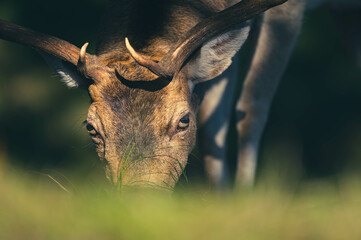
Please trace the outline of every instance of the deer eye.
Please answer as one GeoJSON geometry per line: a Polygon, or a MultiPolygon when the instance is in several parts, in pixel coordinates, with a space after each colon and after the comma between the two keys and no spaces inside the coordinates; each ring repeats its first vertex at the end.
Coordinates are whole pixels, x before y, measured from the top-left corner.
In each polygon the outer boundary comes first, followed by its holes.
{"type": "Polygon", "coordinates": [[[177,131],[182,131],[186,130],[189,126],[190,121],[189,116],[189,114],[188,114],[184,116],[179,120],[179,122],[177,127],[177,131]]]}
{"type": "Polygon", "coordinates": [[[97,132],[92,124],[91,124],[87,122],[86,124],[86,128],[90,135],[96,135],[97,133],[97,132]]]}

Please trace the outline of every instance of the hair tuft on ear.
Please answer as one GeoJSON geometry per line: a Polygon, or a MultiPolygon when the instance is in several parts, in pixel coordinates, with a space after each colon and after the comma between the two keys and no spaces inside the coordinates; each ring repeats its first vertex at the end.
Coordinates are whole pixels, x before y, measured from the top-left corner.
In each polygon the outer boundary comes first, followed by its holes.
{"type": "Polygon", "coordinates": [[[83,78],[78,72],[76,68],[72,65],[62,61],[62,60],[54,56],[48,54],[42,51],[38,51],[41,55],[46,61],[50,67],[54,69],[54,70],[60,77],[62,82],[63,82],[70,88],[86,87],[90,84],[88,80],[83,78]]]}

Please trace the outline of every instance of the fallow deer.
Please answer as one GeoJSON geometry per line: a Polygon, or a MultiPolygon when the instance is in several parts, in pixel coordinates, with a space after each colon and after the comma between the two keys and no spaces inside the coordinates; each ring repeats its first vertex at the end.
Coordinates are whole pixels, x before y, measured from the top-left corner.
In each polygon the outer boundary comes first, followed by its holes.
{"type": "Polygon", "coordinates": [[[299,0],[259,0],[198,0],[147,0],[114,0],[110,3],[100,29],[96,55],[87,54],[87,43],[80,49],[61,39],[37,32],[0,20],[0,38],[31,46],[38,50],[69,87],[79,87],[87,90],[92,101],[86,122],[87,129],[105,166],[106,174],[111,181],[125,186],[145,186],[173,188],[186,165],[188,156],[195,143],[196,127],[196,114],[199,110],[200,136],[200,145],[204,156],[207,173],[212,184],[219,187],[224,185],[227,174],[225,141],[231,114],[237,76],[237,52],[248,37],[251,27],[258,38],[252,61],[237,105],[238,153],[238,165],[236,181],[238,185],[249,186],[253,184],[259,143],[266,121],[272,99],[299,32],[306,3],[299,0]],[[265,11],[264,15],[256,16],[265,11]]]}

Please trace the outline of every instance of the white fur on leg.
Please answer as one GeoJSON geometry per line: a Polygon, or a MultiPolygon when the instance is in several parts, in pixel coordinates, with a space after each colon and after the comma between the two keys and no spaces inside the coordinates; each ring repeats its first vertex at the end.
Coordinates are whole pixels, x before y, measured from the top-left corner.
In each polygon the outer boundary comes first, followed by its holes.
{"type": "Polygon", "coordinates": [[[250,188],[254,185],[255,175],[257,163],[258,152],[258,148],[253,145],[244,145],[239,147],[238,169],[237,173],[236,180],[242,188],[250,188]]]}
{"type": "Polygon", "coordinates": [[[218,189],[223,188],[223,185],[225,185],[225,181],[224,177],[225,167],[224,161],[223,159],[219,159],[215,157],[210,155],[206,155],[205,157],[204,155],[205,166],[209,180],[211,185],[218,189]]]}

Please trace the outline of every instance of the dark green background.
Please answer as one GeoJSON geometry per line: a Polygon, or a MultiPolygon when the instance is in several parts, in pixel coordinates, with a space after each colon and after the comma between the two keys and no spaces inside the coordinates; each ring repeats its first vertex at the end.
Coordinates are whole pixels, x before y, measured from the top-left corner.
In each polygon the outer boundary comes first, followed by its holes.
{"type": "MultiPolygon", "coordinates": [[[[361,145],[361,72],[341,37],[341,32],[328,9],[323,8],[306,15],[303,29],[287,70],[283,78],[273,104],[269,122],[262,142],[260,160],[260,174],[270,172],[288,177],[307,178],[333,177],[340,174],[360,171],[361,145]]],[[[87,176],[101,167],[90,140],[82,123],[86,117],[89,100],[86,92],[75,89],[69,90],[47,66],[40,56],[30,48],[0,40],[0,161],[31,170],[42,171],[49,168],[65,172],[72,172],[79,176],[87,176]]],[[[43,32],[60,37],[79,46],[86,42],[90,42],[90,53],[94,48],[99,21],[102,16],[106,1],[102,0],[75,1],[65,0],[58,2],[39,0],[0,0],[0,18],[43,32]]],[[[191,176],[202,168],[199,160],[191,159],[188,171],[191,176]]],[[[235,141],[230,138],[230,145],[235,147],[235,141]]],[[[231,151],[230,158],[234,162],[235,156],[231,151]]]]}

